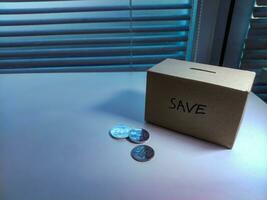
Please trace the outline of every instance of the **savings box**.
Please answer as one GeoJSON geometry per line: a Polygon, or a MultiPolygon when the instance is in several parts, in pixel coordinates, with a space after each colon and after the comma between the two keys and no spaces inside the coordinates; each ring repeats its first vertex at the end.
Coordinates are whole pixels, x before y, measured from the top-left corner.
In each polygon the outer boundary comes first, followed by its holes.
{"type": "Polygon", "coordinates": [[[146,101],[145,116],[146,121],[178,132],[198,138],[230,148],[233,146],[242,117],[248,94],[250,92],[256,73],[248,71],[196,63],[171,59],[167,59],[148,70],[147,75],[146,101]]]}

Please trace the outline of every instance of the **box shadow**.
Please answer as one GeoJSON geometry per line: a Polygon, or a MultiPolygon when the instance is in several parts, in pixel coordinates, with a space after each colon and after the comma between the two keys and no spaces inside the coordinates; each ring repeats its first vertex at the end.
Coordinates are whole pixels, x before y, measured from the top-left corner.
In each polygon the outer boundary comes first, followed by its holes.
{"type": "Polygon", "coordinates": [[[101,103],[95,107],[94,108],[96,111],[108,113],[114,115],[123,117],[139,122],[144,122],[145,97],[145,94],[138,91],[132,90],[125,90],[115,94],[109,99],[101,103]]]}

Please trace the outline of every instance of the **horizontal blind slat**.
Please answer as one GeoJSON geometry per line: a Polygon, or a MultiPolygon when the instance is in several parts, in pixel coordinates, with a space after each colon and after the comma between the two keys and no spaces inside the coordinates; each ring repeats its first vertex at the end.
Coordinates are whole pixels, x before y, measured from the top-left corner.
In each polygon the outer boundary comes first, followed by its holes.
{"type": "MultiPolygon", "coordinates": [[[[0,30],[0,37],[17,36],[28,36],[51,35],[58,35],[63,34],[61,35],[72,34],[86,34],[109,33],[130,33],[130,27],[125,24],[114,25],[98,24],[64,24],[58,25],[52,24],[54,25],[45,25],[23,26],[3,26],[0,30]]],[[[161,32],[171,31],[171,29],[180,31],[188,31],[189,27],[188,25],[175,26],[159,25],[154,25],[152,26],[148,25],[146,26],[133,26],[132,31],[136,32],[153,31],[163,31],[161,32]]]]}
{"type": "Polygon", "coordinates": [[[267,5],[267,0],[256,0],[257,5],[267,5]]]}
{"type": "Polygon", "coordinates": [[[167,58],[177,58],[184,59],[184,56],[182,56],[178,54],[167,54],[165,55],[155,55],[129,56],[116,56],[96,58],[94,57],[85,57],[87,58],[82,57],[76,58],[77,57],[72,58],[68,57],[64,58],[49,58],[27,59],[20,59],[4,60],[0,60],[0,68],[20,68],[39,67],[43,67],[64,66],[68,66],[77,65],[81,66],[94,65],[109,65],[114,64],[112,65],[119,64],[129,64],[130,58],[134,64],[138,64],[155,63],[159,62],[167,58]]]}
{"type": "Polygon", "coordinates": [[[265,50],[244,50],[243,58],[246,59],[267,59],[267,50],[263,49],[265,50]]]}
{"type": "Polygon", "coordinates": [[[252,69],[250,70],[266,67],[267,65],[267,60],[261,59],[242,59],[241,63],[241,67],[247,69],[252,69]]]}
{"type": "MultiPolygon", "coordinates": [[[[85,18],[76,18],[56,19],[38,19],[18,20],[4,20],[0,18],[0,26],[11,26],[32,25],[36,25],[57,24],[61,24],[80,23],[85,23],[92,22],[90,23],[105,22],[124,22],[131,21],[131,17],[121,17],[97,18],[87,17],[89,18],[83,17],[85,18]]],[[[190,20],[190,15],[164,15],[160,16],[142,16],[132,17],[132,21],[155,21],[176,20],[190,20]]],[[[6,28],[11,28],[9,27],[8,27],[6,28]]]]}
{"type": "Polygon", "coordinates": [[[267,95],[267,84],[263,85],[254,85],[253,88],[253,92],[256,93],[266,93],[267,95]]]}
{"type": "Polygon", "coordinates": [[[265,93],[258,93],[257,96],[259,96],[263,101],[267,102],[267,94],[265,93]]]}
{"type": "Polygon", "coordinates": [[[67,72],[65,71],[72,72],[87,72],[85,71],[92,72],[103,72],[126,71],[146,71],[146,70],[154,65],[154,63],[149,63],[151,64],[137,64],[131,65],[131,66],[127,64],[123,65],[106,65],[100,66],[102,65],[94,66],[80,66],[76,65],[64,67],[48,67],[28,68],[13,68],[1,69],[0,67],[0,74],[3,73],[33,73],[31,72],[38,73],[57,72],[67,72]]]}
{"type": "Polygon", "coordinates": [[[267,17],[267,7],[254,7],[253,14],[254,17],[267,17]]]}
{"type": "Polygon", "coordinates": [[[263,18],[252,18],[250,21],[250,25],[251,29],[267,29],[267,19],[263,18]]]}
{"type": "Polygon", "coordinates": [[[71,2],[64,2],[64,4],[62,4],[58,5],[58,2],[49,2],[49,4],[46,2],[42,3],[44,4],[39,3],[31,4],[28,7],[26,3],[17,3],[17,5],[14,9],[14,4],[13,7],[8,3],[0,3],[0,14],[25,14],[48,13],[56,13],[77,12],[100,11],[114,11],[131,10],[129,9],[138,10],[150,10],[173,9],[190,9],[192,5],[188,4],[178,4],[180,3],[175,4],[151,5],[132,5],[132,7],[129,6],[129,4],[119,5],[114,5],[114,1],[112,1],[112,4],[108,5],[96,6],[92,6],[91,7],[90,2],[82,1],[76,1],[75,3],[71,2]]]}
{"type": "MultiPolygon", "coordinates": [[[[22,40],[25,38],[21,37],[18,37],[18,39],[14,39],[14,38],[9,41],[8,41],[4,38],[0,38],[0,47],[4,47],[33,46],[64,45],[88,44],[112,44],[116,45],[121,44],[130,44],[131,38],[132,37],[116,37],[94,38],[86,38],[64,39],[42,39],[44,40],[38,39],[34,39],[30,38],[27,40],[22,40]]],[[[172,42],[187,41],[187,36],[168,35],[164,36],[159,36],[149,35],[147,36],[136,36],[131,40],[135,43],[151,43],[172,42]]]]}
{"type": "MultiPolygon", "coordinates": [[[[84,57],[92,56],[96,56],[119,55],[128,55],[131,51],[131,47],[128,46],[124,47],[105,47],[83,48],[59,48],[37,49],[24,49],[0,50],[0,59],[15,58],[28,58],[61,57],[79,57],[86,56],[84,57]]],[[[147,46],[133,47],[131,52],[135,55],[141,54],[139,55],[156,54],[163,54],[180,51],[184,52],[187,48],[185,46],[171,45],[156,45],[152,46],[147,46]]]]}
{"type": "Polygon", "coordinates": [[[250,39],[255,38],[259,38],[264,39],[262,38],[267,38],[267,29],[250,29],[248,33],[248,36],[250,39]]]}
{"type": "Polygon", "coordinates": [[[247,40],[246,38],[245,46],[246,44],[245,48],[248,49],[266,49],[267,43],[267,39],[257,38],[248,38],[247,40]]]}

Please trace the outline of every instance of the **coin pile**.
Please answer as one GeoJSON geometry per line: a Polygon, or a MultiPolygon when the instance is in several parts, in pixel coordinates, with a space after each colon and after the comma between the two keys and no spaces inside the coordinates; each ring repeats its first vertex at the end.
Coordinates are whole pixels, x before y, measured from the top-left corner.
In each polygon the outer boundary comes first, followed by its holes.
{"type": "MultiPolygon", "coordinates": [[[[117,139],[129,139],[127,140],[133,143],[138,144],[139,144],[143,143],[149,139],[149,133],[145,129],[135,128],[131,128],[125,125],[118,125],[110,129],[109,133],[112,138],[117,139]]],[[[137,161],[141,162],[145,162],[149,160],[154,157],[154,151],[150,146],[146,145],[139,145],[132,149],[131,154],[132,158],[137,161]]]]}

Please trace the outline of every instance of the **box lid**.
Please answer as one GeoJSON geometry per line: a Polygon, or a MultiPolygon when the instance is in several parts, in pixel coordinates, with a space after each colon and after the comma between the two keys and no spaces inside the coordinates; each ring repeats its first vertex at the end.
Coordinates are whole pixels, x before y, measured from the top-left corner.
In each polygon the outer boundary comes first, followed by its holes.
{"type": "Polygon", "coordinates": [[[191,62],[172,59],[167,59],[162,62],[149,69],[148,71],[178,77],[197,81],[204,82],[221,86],[237,90],[250,92],[255,76],[255,72],[230,68],[216,66],[191,62]]]}

